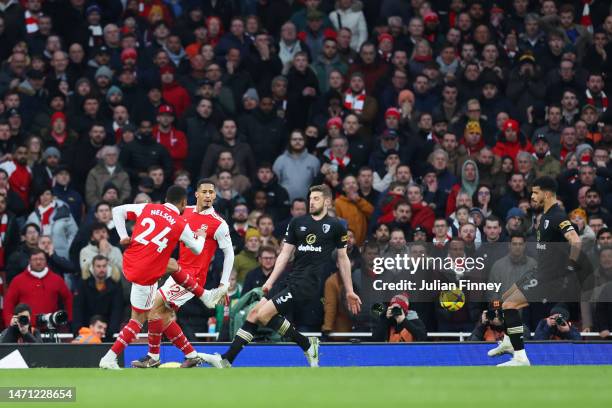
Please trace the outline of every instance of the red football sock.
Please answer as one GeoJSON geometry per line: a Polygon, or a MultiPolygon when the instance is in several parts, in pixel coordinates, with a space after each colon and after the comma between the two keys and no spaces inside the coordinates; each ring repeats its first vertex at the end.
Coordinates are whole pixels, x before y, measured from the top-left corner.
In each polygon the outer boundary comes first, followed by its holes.
{"type": "Polygon", "coordinates": [[[186,289],[193,293],[195,297],[200,298],[204,292],[204,288],[198,284],[196,278],[190,275],[181,268],[175,272],[171,275],[175,282],[186,289]]]}
{"type": "Polygon", "coordinates": [[[154,320],[148,320],[148,334],[149,354],[153,354],[160,355],[160,346],[162,338],[163,324],[163,319],[156,319],[154,320]]]}
{"type": "Polygon", "coordinates": [[[124,326],[119,335],[117,339],[110,349],[118,355],[136,338],[138,333],[140,333],[142,326],[139,322],[133,319],[129,319],[131,320],[124,326]]]}
{"type": "Polygon", "coordinates": [[[173,345],[179,349],[186,355],[195,351],[190,343],[187,339],[179,325],[173,320],[166,328],[163,332],[166,337],[173,343],[173,345]]]}

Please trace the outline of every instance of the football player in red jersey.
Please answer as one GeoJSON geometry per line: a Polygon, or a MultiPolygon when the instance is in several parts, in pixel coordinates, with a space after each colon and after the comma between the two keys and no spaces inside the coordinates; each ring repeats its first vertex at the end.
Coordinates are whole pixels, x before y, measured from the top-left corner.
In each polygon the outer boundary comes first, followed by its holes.
{"type": "MultiPolygon", "coordinates": [[[[204,287],[210,263],[218,247],[222,249],[224,256],[223,272],[218,290],[225,294],[229,285],[229,281],[234,259],[234,254],[228,226],[221,216],[216,213],[213,206],[216,196],[215,185],[213,181],[206,179],[198,181],[195,194],[196,200],[196,206],[187,207],[183,213],[189,226],[193,229],[204,229],[206,233],[206,245],[203,252],[197,255],[188,250],[184,244],[180,244],[179,266],[191,276],[196,276],[198,285],[204,287]]],[[[196,352],[186,338],[176,320],[175,312],[195,295],[176,282],[173,278],[169,277],[164,284],[157,292],[148,320],[149,340],[149,353],[141,359],[132,362],[132,367],[143,368],[152,368],[160,365],[160,346],[163,334],[178,348],[185,354],[185,360],[180,367],[187,368],[197,366],[201,361],[196,356],[196,352]]],[[[213,308],[216,304],[205,304],[213,308]]]]}
{"type": "Polygon", "coordinates": [[[152,307],[158,280],[167,272],[171,272],[174,280],[180,283],[206,303],[210,303],[212,297],[217,301],[225,294],[220,290],[204,291],[197,281],[170,258],[176,244],[180,241],[192,251],[197,254],[201,253],[204,247],[206,231],[202,228],[194,233],[181,214],[186,206],[187,201],[186,192],[182,187],[172,186],[167,191],[165,204],[129,204],[113,208],[113,220],[123,246],[127,246],[123,260],[123,271],[126,279],[132,283],[130,298],[132,309],[131,319],[122,330],[113,346],[101,360],[99,366],[106,369],[118,369],[117,357],[138,334],[152,307]],[[133,231],[133,239],[128,236],[125,224],[127,217],[136,215],[136,221],[133,231]]]}

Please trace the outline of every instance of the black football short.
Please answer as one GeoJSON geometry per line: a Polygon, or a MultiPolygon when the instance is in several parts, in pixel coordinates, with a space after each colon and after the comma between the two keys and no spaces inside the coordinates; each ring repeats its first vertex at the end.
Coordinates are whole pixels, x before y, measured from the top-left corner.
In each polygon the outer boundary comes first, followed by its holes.
{"type": "Polygon", "coordinates": [[[516,283],[518,288],[530,303],[539,302],[545,303],[570,302],[579,300],[579,288],[576,277],[568,273],[546,274],[539,273],[537,269],[532,269],[524,274],[516,283]]]}
{"type": "Polygon", "coordinates": [[[286,315],[290,314],[295,308],[308,303],[312,301],[315,297],[297,290],[293,289],[288,285],[277,286],[275,285],[266,297],[273,302],[279,314],[286,315]]]}

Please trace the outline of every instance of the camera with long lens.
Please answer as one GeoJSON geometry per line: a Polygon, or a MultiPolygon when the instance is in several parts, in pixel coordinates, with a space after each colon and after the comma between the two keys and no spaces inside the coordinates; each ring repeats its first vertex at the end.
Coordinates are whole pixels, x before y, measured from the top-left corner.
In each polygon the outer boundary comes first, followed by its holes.
{"type": "Polygon", "coordinates": [[[19,325],[24,326],[29,325],[30,321],[29,317],[25,315],[21,315],[17,317],[17,321],[19,325]]]}
{"type": "Polygon", "coordinates": [[[63,310],[60,310],[52,313],[41,314],[37,315],[37,327],[41,328],[45,327],[50,330],[53,330],[68,323],[68,316],[67,312],[63,310]]]}
{"type": "Polygon", "coordinates": [[[377,318],[381,316],[385,313],[386,309],[385,305],[382,303],[376,303],[371,306],[370,312],[373,317],[377,318]]]}

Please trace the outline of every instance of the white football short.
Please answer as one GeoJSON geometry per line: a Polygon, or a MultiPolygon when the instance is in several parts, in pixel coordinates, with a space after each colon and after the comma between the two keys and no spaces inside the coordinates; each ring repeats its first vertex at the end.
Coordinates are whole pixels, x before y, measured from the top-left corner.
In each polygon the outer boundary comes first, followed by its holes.
{"type": "Polygon", "coordinates": [[[165,282],[158,290],[158,292],[162,297],[167,306],[171,308],[176,311],[187,302],[195,296],[189,291],[175,282],[171,275],[165,282]]]}
{"type": "Polygon", "coordinates": [[[157,281],[152,285],[141,285],[134,283],[132,283],[130,298],[131,305],[134,310],[138,312],[143,312],[148,311],[152,308],[154,301],[156,291],[158,287],[157,281]]]}

